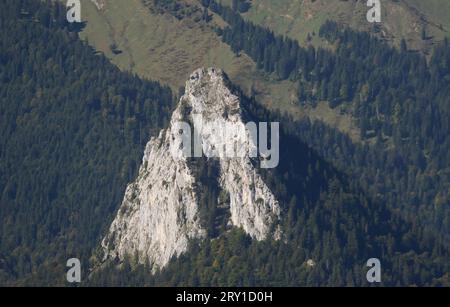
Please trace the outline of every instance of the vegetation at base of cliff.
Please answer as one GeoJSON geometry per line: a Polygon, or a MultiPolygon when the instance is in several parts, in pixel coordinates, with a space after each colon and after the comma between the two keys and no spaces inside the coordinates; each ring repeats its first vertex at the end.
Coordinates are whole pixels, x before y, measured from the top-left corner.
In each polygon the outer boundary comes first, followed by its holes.
{"type": "MultiPolygon", "coordinates": [[[[340,258],[332,262],[321,261],[312,267],[307,264],[309,255],[302,250],[303,245],[294,246],[272,241],[254,242],[242,231],[234,230],[224,236],[214,241],[206,241],[199,245],[194,244],[190,247],[191,252],[175,260],[162,272],[154,276],[147,274],[149,267],[144,265],[140,265],[128,260],[121,269],[112,266],[106,267],[102,273],[93,277],[85,286],[113,285],[118,286],[231,286],[340,286],[371,286],[367,283],[366,276],[367,270],[366,263],[356,263],[350,268],[343,266],[340,258]]],[[[416,264],[426,260],[426,255],[414,259],[414,255],[404,255],[394,260],[393,269],[389,266],[383,267],[383,285],[389,285],[398,286],[419,284],[413,280],[424,280],[434,274],[438,275],[440,271],[430,267],[425,270],[419,269],[416,264]],[[402,267],[402,263],[408,263],[408,267],[402,267]],[[402,275],[397,275],[399,267],[402,275]]],[[[449,286],[449,274],[436,278],[428,285],[441,286],[449,286]]]]}
{"type": "Polygon", "coordinates": [[[218,159],[209,159],[204,157],[202,158],[189,158],[188,163],[189,167],[192,171],[196,184],[196,194],[199,200],[199,213],[201,222],[203,227],[207,232],[207,236],[210,238],[217,238],[229,229],[228,223],[230,218],[230,201],[228,193],[223,190],[220,186],[219,180],[220,178],[220,163],[218,159]]]}
{"type": "MultiPolygon", "coordinates": [[[[270,114],[254,101],[243,96],[239,90],[235,89],[246,109],[247,119],[262,121],[279,120],[284,123],[280,139],[288,145],[280,153],[280,165],[272,170],[261,171],[263,178],[282,205],[282,239],[278,241],[268,240],[261,242],[253,240],[241,230],[235,228],[212,240],[192,243],[187,253],[171,261],[167,268],[153,276],[142,274],[149,268],[129,260],[123,269],[111,266],[93,276],[87,285],[201,286],[369,286],[366,277],[367,270],[366,261],[371,258],[379,258],[383,266],[382,286],[449,286],[449,252],[443,236],[437,235],[429,229],[424,229],[413,220],[404,219],[398,212],[390,209],[382,201],[369,199],[364,188],[329,164],[301,140],[305,135],[300,132],[302,126],[278,114],[270,114]],[[313,260],[314,266],[308,265],[308,260],[313,260]]],[[[217,198],[217,189],[206,184],[201,191],[204,199],[217,198]]],[[[200,174],[210,168],[206,164],[200,174]]]]}

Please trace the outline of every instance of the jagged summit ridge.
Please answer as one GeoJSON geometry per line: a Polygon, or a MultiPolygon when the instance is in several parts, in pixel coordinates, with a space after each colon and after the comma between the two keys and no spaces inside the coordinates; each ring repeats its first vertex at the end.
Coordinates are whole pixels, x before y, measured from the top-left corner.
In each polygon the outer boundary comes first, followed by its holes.
{"type": "Polygon", "coordinates": [[[228,79],[223,71],[213,68],[201,68],[192,74],[186,84],[185,92],[172,116],[169,127],[161,132],[157,138],[152,138],[146,147],[142,163],[137,179],[128,185],[124,199],[118,213],[102,243],[106,259],[120,259],[137,255],[140,262],[149,262],[154,271],[165,266],[173,256],[177,256],[186,251],[191,239],[206,239],[206,233],[199,216],[200,203],[196,191],[196,179],[186,157],[177,153],[182,151],[183,137],[178,128],[178,122],[188,122],[195,126],[204,151],[217,156],[220,164],[220,177],[210,179],[219,181],[220,187],[229,194],[230,222],[233,226],[240,227],[256,240],[262,240],[272,236],[278,240],[280,233],[274,225],[280,218],[280,205],[273,194],[256,171],[248,156],[225,157],[220,154],[231,148],[243,150],[248,153],[256,146],[246,133],[239,98],[231,92],[228,79]]]}

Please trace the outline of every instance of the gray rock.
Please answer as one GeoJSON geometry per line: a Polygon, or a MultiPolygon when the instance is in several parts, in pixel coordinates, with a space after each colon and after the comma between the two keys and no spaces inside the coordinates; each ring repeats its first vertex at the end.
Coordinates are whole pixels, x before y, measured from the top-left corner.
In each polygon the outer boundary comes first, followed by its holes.
{"type": "MultiPolygon", "coordinates": [[[[137,179],[127,187],[124,199],[119,211],[102,243],[105,254],[105,260],[112,259],[122,260],[126,257],[137,255],[141,263],[149,262],[154,272],[166,266],[172,257],[187,251],[189,241],[193,239],[206,239],[206,230],[202,227],[199,215],[199,199],[195,192],[195,179],[185,156],[174,156],[174,151],[181,151],[182,137],[176,123],[183,121],[193,123],[201,127],[199,134],[204,147],[219,151],[226,148],[237,148],[248,152],[256,147],[245,131],[239,99],[230,90],[227,77],[221,70],[211,68],[195,70],[186,84],[186,92],[173,114],[168,129],[161,131],[159,138],[152,138],[147,146],[137,179]],[[223,130],[230,132],[225,135],[223,130]]],[[[254,239],[263,240],[271,236],[275,239],[280,239],[280,229],[272,226],[280,219],[280,208],[277,200],[255,169],[248,156],[230,157],[220,155],[220,187],[230,195],[230,221],[233,226],[240,227],[254,239]],[[276,229],[272,234],[270,229],[276,229]]]]}

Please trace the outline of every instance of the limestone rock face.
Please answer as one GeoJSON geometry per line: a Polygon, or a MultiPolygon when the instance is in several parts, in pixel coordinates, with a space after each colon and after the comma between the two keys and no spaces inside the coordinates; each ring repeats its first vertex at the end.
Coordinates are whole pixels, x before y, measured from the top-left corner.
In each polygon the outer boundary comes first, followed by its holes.
{"type": "MultiPolygon", "coordinates": [[[[102,244],[106,259],[123,259],[128,256],[132,257],[137,255],[140,262],[148,262],[155,271],[165,266],[173,256],[177,256],[186,251],[190,240],[195,239],[206,239],[206,232],[199,215],[199,209],[202,205],[196,193],[196,179],[189,163],[189,159],[184,152],[187,147],[184,134],[179,123],[189,123],[200,145],[200,153],[207,157],[218,159],[220,166],[220,176],[210,180],[218,180],[220,186],[229,196],[230,224],[240,227],[254,239],[263,240],[269,237],[279,239],[280,232],[276,225],[280,217],[280,208],[277,200],[255,169],[248,154],[256,149],[256,145],[245,128],[239,98],[232,93],[226,75],[220,70],[210,68],[196,70],[187,82],[185,92],[172,116],[169,127],[161,132],[158,138],[152,138],[147,145],[138,176],[134,182],[128,185],[123,202],[102,244]]],[[[195,149],[191,148],[190,152],[194,155],[195,149]]]]}

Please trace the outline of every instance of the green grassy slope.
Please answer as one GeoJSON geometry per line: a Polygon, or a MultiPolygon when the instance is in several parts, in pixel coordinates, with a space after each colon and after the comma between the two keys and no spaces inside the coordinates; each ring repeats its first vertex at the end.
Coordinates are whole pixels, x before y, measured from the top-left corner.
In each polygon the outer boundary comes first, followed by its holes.
{"type": "MultiPolygon", "coordinates": [[[[82,35],[98,50],[106,54],[111,61],[123,70],[130,70],[141,76],[157,80],[171,86],[176,93],[191,72],[200,66],[216,66],[226,70],[232,81],[237,84],[248,94],[252,91],[260,101],[270,109],[276,108],[298,117],[305,116],[322,121],[348,134],[355,140],[359,139],[359,132],[350,116],[339,110],[331,110],[326,103],[320,104],[318,108],[301,108],[294,104],[296,87],[290,80],[281,82],[258,71],[253,61],[244,55],[237,56],[214,34],[212,26],[224,24],[216,15],[210,24],[204,24],[191,17],[179,19],[166,12],[152,8],[153,1],[147,0],[111,1],[103,0],[104,6],[100,11],[90,0],[83,0],[83,18],[88,23],[82,35]],[[112,44],[121,52],[115,55],[111,49],[112,44]]],[[[287,35],[298,40],[303,45],[310,43],[317,46],[328,46],[317,35],[320,26],[328,19],[333,19],[359,30],[372,30],[373,26],[366,21],[366,13],[368,9],[365,1],[317,0],[253,0],[251,9],[242,16],[256,23],[270,28],[279,34],[287,35]],[[309,35],[312,42],[306,41],[309,35]]],[[[382,21],[378,34],[394,44],[399,45],[401,38],[405,38],[410,48],[430,52],[433,44],[449,34],[450,28],[446,19],[450,5],[441,0],[433,0],[426,3],[416,0],[382,1],[383,14],[382,21]],[[423,40],[421,36],[424,27],[429,39],[423,40]]],[[[200,6],[200,0],[176,0],[189,7],[200,6]]],[[[231,0],[222,0],[224,4],[231,5],[231,0]]]]}
{"type": "MultiPolygon", "coordinates": [[[[214,33],[213,26],[224,24],[221,19],[215,15],[211,24],[200,23],[189,17],[180,20],[168,13],[161,14],[144,5],[144,1],[140,0],[118,1],[105,1],[105,6],[100,11],[90,0],[83,0],[82,17],[88,23],[81,36],[89,42],[93,47],[102,52],[115,64],[123,70],[130,70],[138,75],[156,80],[168,85],[176,92],[180,88],[193,70],[203,66],[215,66],[225,70],[234,84],[238,84],[248,95],[252,91],[258,100],[270,109],[281,110],[296,117],[309,116],[314,119],[322,120],[348,134],[355,139],[359,139],[359,131],[350,117],[332,110],[325,103],[319,109],[300,108],[296,103],[296,85],[288,80],[280,81],[257,70],[253,61],[244,54],[237,56],[232,52],[229,46],[221,42],[220,38],[214,33]],[[114,54],[110,47],[114,43],[121,54],[114,54]]],[[[198,0],[179,0],[185,3],[198,4],[198,0]]]]}
{"type": "Polygon", "coordinates": [[[439,24],[442,24],[447,31],[450,27],[450,21],[449,17],[450,9],[450,1],[442,0],[425,0],[427,1],[419,0],[406,0],[407,3],[416,8],[421,12],[427,16],[429,20],[439,24]]]}
{"type": "MultiPolygon", "coordinates": [[[[321,0],[279,0],[275,1],[269,0],[252,0],[253,6],[248,12],[243,14],[244,17],[258,24],[269,27],[279,34],[287,35],[305,44],[309,32],[313,38],[313,43],[322,46],[322,42],[312,33],[317,33],[324,21],[330,19],[352,27],[357,30],[373,31],[373,26],[365,20],[368,9],[365,1],[321,0]]],[[[411,48],[429,52],[431,45],[449,35],[450,27],[447,16],[450,12],[450,4],[443,0],[422,1],[418,0],[387,0],[382,2],[382,21],[379,26],[378,35],[398,46],[403,37],[407,40],[411,48]],[[426,29],[429,40],[421,40],[422,28],[426,29]]],[[[231,0],[223,0],[225,4],[231,5],[231,0]]]]}

